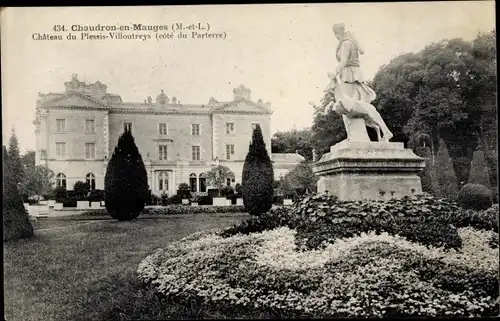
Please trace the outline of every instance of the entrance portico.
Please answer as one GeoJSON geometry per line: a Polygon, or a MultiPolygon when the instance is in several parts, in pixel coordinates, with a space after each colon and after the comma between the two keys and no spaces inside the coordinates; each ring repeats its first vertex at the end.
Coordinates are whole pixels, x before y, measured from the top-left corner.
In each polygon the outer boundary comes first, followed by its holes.
{"type": "Polygon", "coordinates": [[[158,195],[167,194],[170,196],[176,194],[175,173],[173,169],[153,169],[152,172],[152,182],[151,187],[152,193],[158,195]]]}

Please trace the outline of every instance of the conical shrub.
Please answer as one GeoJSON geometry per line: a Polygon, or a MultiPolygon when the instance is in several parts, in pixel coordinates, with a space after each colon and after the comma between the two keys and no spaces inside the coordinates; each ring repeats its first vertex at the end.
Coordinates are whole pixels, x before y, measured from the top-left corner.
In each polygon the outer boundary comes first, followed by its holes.
{"type": "Polygon", "coordinates": [[[135,219],[139,216],[145,205],[148,199],[148,188],[147,173],[143,161],[130,130],[126,130],[119,138],[118,143],[108,164],[105,179],[105,205],[108,212],[113,218],[123,221],[135,219]]]}
{"type": "Polygon", "coordinates": [[[432,170],[431,151],[429,147],[417,147],[415,150],[415,154],[425,159],[425,167],[423,171],[418,174],[421,180],[422,190],[424,192],[431,194],[433,193],[432,180],[432,170]]]}
{"type": "Polygon", "coordinates": [[[3,168],[4,172],[3,177],[3,203],[2,207],[3,227],[3,241],[10,241],[22,238],[31,237],[35,234],[27,212],[24,207],[22,199],[18,189],[15,177],[16,173],[8,156],[7,150],[4,145],[3,150],[3,168]]]}
{"type": "Polygon", "coordinates": [[[274,174],[272,162],[266,148],[263,138],[260,126],[256,126],[253,132],[252,141],[249,147],[249,151],[246,157],[243,169],[242,178],[242,194],[244,206],[250,215],[260,215],[270,210],[272,206],[274,174]]]}
{"type": "Polygon", "coordinates": [[[471,164],[468,183],[471,184],[479,184],[491,189],[489,170],[486,161],[485,156],[482,150],[478,150],[474,152],[471,164]]]}
{"type": "Polygon", "coordinates": [[[442,198],[452,199],[456,199],[458,191],[458,182],[454,168],[452,160],[448,152],[445,142],[441,139],[439,143],[439,148],[436,157],[434,165],[432,169],[433,190],[435,195],[442,198]]]}

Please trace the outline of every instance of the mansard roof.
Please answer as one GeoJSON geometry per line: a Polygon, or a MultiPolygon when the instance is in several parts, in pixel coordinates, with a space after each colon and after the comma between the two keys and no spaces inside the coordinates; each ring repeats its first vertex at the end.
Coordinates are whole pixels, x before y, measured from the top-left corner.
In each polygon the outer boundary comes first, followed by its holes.
{"type": "Polygon", "coordinates": [[[204,105],[171,103],[167,104],[153,103],[148,103],[144,102],[140,103],[122,102],[120,96],[114,95],[114,100],[110,100],[97,99],[79,92],[68,92],[70,93],[40,95],[37,105],[43,108],[66,108],[89,109],[106,109],[116,113],[122,112],[129,113],[155,113],[208,114],[235,113],[268,114],[273,113],[266,106],[247,100],[243,100],[227,102],[220,102],[204,105]]]}
{"type": "Polygon", "coordinates": [[[37,107],[48,108],[67,108],[90,109],[105,109],[115,113],[129,113],[178,114],[216,114],[225,113],[248,114],[273,114],[269,103],[264,103],[259,99],[258,103],[250,100],[250,90],[243,86],[233,89],[234,100],[227,102],[219,102],[212,97],[208,104],[182,104],[174,97],[170,102],[163,89],[154,103],[151,98],[146,100],[142,103],[123,102],[120,96],[106,92],[107,86],[98,82],[88,85],[83,82],[78,81],[77,76],[74,74],[72,80],[65,83],[66,87],[66,92],[60,93],[39,94],[39,98],[37,102],[37,107]]]}

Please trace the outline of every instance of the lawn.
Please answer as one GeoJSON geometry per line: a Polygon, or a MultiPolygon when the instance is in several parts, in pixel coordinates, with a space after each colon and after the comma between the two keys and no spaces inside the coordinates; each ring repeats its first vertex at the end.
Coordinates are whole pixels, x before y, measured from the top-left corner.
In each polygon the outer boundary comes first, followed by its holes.
{"type": "Polygon", "coordinates": [[[248,216],[241,214],[197,214],[195,215],[175,215],[159,218],[142,218],[129,222],[107,221],[96,221],[89,224],[83,224],[91,221],[49,220],[39,221],[35,226],[35,238],[4,244],[4,288],[5,320],[88,320],[109,319],[110,315],[124,319],[132,317],[123,312],[132,305],[137,317],[149,319],[166,319],[170,313],[163,308],[162,314],[152,315],[160,311],[150,306],[159,304],[151,291],[144,290],[137,280],[136,272],[139,262],[157,248],[164,247],[173,241],[198,231],[229,226],[243,220],[248,216]]]}

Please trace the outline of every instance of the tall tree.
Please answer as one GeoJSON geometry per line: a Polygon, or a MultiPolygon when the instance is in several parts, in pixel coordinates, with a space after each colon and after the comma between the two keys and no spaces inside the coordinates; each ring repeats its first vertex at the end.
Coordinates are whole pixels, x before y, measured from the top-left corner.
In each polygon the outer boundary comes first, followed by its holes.
{"type": "Polygon", "coordinates": [[[308,160],[312,160],[312,156],[313,142],[312,144],[313,134],[310,128],[300,130],[294,129],[288,131],[276,132],[273,136],[271,141],[272,147],[272,153],[293,153],[297,152],[301,155],[308,160]]]}
{"type": "Polygon", "coordinates": [[[9,142],[9,149],[8,154],[11,168],[12,172],[13,178],[16,184],[20,184],[23,179],[24,175],[23,165],[21,161],[18,140],[14,128],[12,130],[9,142]]]}
{"type": "Polygon", "coordinates": [[[249,151],[246,157],[243,169],[242,178],[242,194],[244,206],[251,215],[260,215],[270,210],[272,206],[273,196],[274,171],[272,163],[264,142],[260,126],[256,126],[253,132],[252,140],[249,147],[249,151]]]}
{"type": "MultiPolygon", "coordinates": [[[[431,152],[435,156],[440,140],[444,139],[448,147],[459,182],[467,182],[470,161],[477,145],[478,137],[482,139],[489,136],[490,141],[494,140],[491,129],[496,122],[496,76],[496,43],[495,30],[487,34],[479,34],[475,40],[470,42],[459,39],[444,40],[431,44],[419,52],[401,55],[379,70],[371,84],[378,96],[374,103],[380,110],[382,115],[397,137],[398,133],[410,136],[421,133],[429,135],[431,152]]],[[[488,143],[492,146],[497,144],[488,143]]]]}
{"type": "Polygon", "coordinates": [[[24,178],[19,186],[20,191],[22,195],[33,196],[37,196],[40,200],[40,196],[49,194],[52,190],[53,186],[54,172],[47,167],[42,165],[32,167],[28,168],[25,172],[24,178]]]}
{"type": "Polygon", "coordinates": [[[317,178],[313,172],[310,162],[307,161],[303,161],[285,175],[284,179],[289,182],[293,189],[301,193],[310,192],[314,192],[316,188],[317,178]]]}
{"type": "Polygon", "coordinates": [[[148,199],[148,186],[147,173],[143,161],[130,130],[125,130],[123,134],[119,137],[118,143],[108,164],[105,176],[105,203],[107,211],[113,218],[123,221],[135,219],[139,216],[145,205],[148,199]]]}
{"type": "Polygon", "coordinates": [[[313,145],[319,158],[325,153],[329,152],[331,146],[347,138],[347,135],[342,118],[340,115],[333,111],[325,111],[326,106],[328,105],[330,101],[336,101],[332,90],[329,90],[322,98],[319,106],[312,103],[311,104],[314,110],[314,118],[313,125],[311,129],[313,135],[312,139],[313,145]]]}
{"type": "Polygon", "coordinates": [[[3,202],[2,207],[3,229],[3,241],[9,241],[27,237],[32,237],[34,234],[33,228],[23,204],[15,179],[15,174],[13,170],[12,163],[8,154],[7,149],[3,145],[3,202]]]}
{"type": "Polygon", "coordinates": [[[35,151],[31,150],[29,150],[25,152],[25,154],[21,157],[21,161],[22,163],[24,168],[31,168],[35,166],[36,162],[36,156],[35,151]]]}

